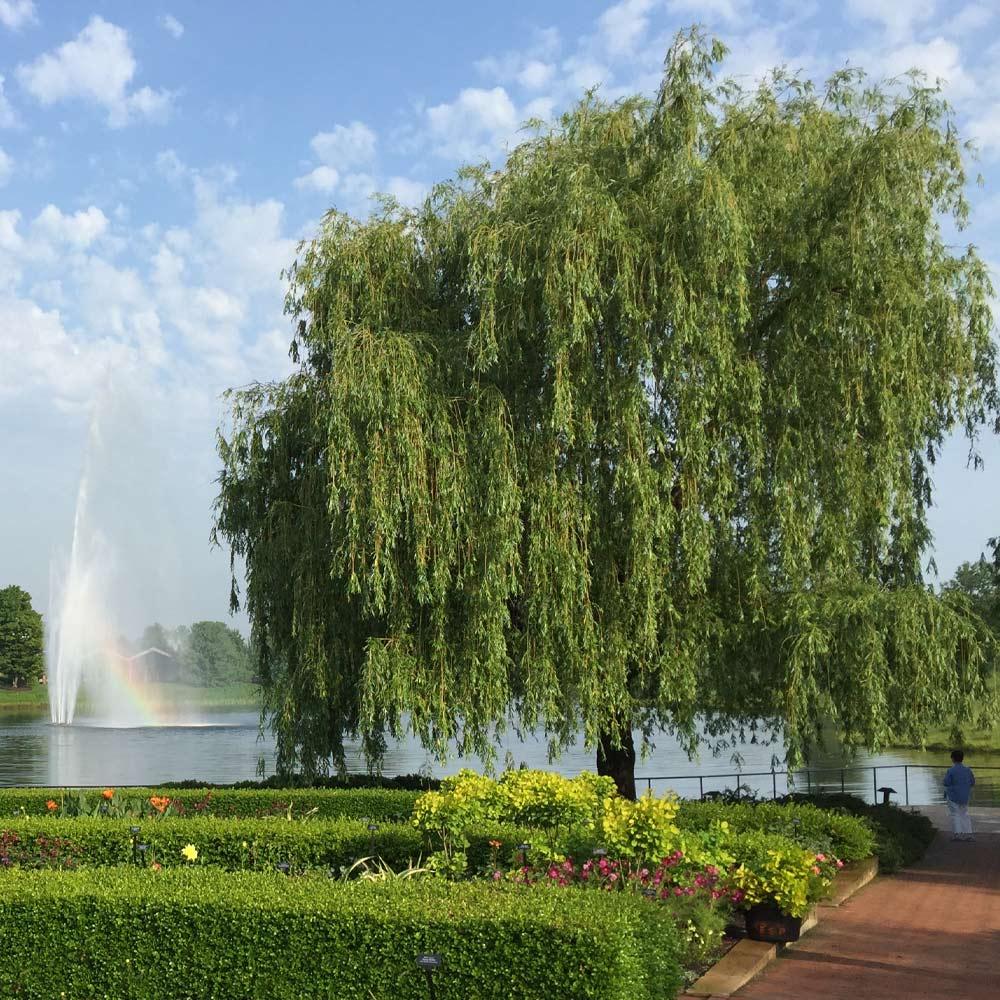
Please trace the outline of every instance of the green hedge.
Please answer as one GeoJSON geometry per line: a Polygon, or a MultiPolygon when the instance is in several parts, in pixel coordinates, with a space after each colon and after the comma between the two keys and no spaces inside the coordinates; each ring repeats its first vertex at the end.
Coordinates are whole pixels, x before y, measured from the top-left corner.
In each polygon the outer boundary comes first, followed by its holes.
{"type": "MultiPolygon", "coordinates": [[[[290,806],[294,817],[316,808],[316,815],[323,818],[363,818],[378,822],[409,817],[419,793],[414,791],[386,789],[249,789],[179,788],[164,786],[115,789],[120,800],[146,804],[152,796],[168,797],[183,810],[183,816],[260,817],[286,814],[290,806]]],[[[48,801],[76,801],[80,790],[52,788],[0,788],[0,818],[23,810],[30,815],[46,815],[48,801]]],[[[85,789],[84,794],[93,806],[101,801],[101,789],[85,789]]]]}
{"type": "Polygon", "coordinates": [[[676,821],[681,828],[695,830],[707,829],[711,823],[725,821],[736,832],[758,831],[782,835],[813,851],[831,853],[845,861],[855,861],[870,857],[875,852],[876,838],[871,825],[863,818],[834,809],[823,809],[812,803],[743,802],[727,803],[708,801],[683,801],[676,821]]]}
{"type": "Polygon", "coordinates": [[[244,1000],[248,997],[296,1000],[318,997],[351,1000],[427,1000],[427,983],[413,961],[418,952],[439,952],[444,964],[434,981],[438,1000],[554,1000],[666,1000],[675,996],[682,985],[675,932],[667,909],[639,897],[619,894],[447,884],[435,881],[336,884],[320,879],[289,879],[279,875],[227,874],[205,870],[149,872],[121,869],[101,872],[0,872],[0,996],[28,1000],[103,998],[110,1000],[244,1000]]]}
{"type": "MultiPolygon", "coordinates": [[[[294,871],[348,867],[358,858],[375,856],[397,870],[419,862],[438,847],[425,842],[423,835],[408,823],[384,823],[371,830],[366,822],[348,819],[298,822],[281,819],[225,820],[208,818],[176,819],[169,817],[141,822],[97,817],[68,818],[31,817],[0,820],[0,845],[17,838],[4,855],[0,846],[0,868],[6,862],[27,867],[64,867],[67,858],[71,867],[128,865],[132,863],[132,825],[139,826],[138,842],[148,844],[145,861],[171,867],[188,865],[180,851],[190,843],[197,848],[200,863],[236,871],[246,869],[273,869],[276,864],[286,861],[294,871]],[[58,851],[54,857],[48,854],[56,840],[58,851]]],[[[532,840],[533,831],[496,824],[487,831],[471,833],[468,854],[473,865],[484,869],[492,855],[490,839],[503,841],[497,855],[502,866],[513,866],[518,843],[532,840]]]]}
{"type": "Polygon", "coordinates": [[[879,860],[880,871],[889,873],[912,864],[921,859],[936,834],[933,825],[927,816],[891,805],[872,805],[855,796],[844,794],[795,796],[795,803],[809,803],[823,810],[832,810],[863,819],[871,825],[875,834],[875,853],[879,860]]]}

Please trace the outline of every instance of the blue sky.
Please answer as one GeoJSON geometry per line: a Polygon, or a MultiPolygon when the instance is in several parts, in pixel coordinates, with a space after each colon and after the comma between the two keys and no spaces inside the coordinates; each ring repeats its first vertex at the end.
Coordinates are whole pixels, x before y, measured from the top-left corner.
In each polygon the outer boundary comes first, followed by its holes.
{"type": "MultiPolygon", "coordinates": [[[[821,79],[847,62],[886,78],[915,66],[944,81],[966,136],[978,142],[985,187],[970,192],[977,210],[963,241],[976,242],[992,264],[1000,257],[1000,1],[848,0],[838,3],[737,0],[655,0],[478,3],[342,2],[95,3],[0,0],[0,581],[25,585],[45,609],[52,556],[68,546],[93,413],[99,441],[90,462],[107,534],[134,578],[147,572],[160,582],[143,590],[127,625],[156,618],[170,624],[226,613],[227,558],[207,548],[222,389],[286,372],[288,335],[279,274],[328,206],[364,214],[375,189],[411,203],[466,160],[501,160],[524,118],[556,113],[589,85],[609,95],[655,90],[665,49],[676,31],[698,19],[733,50],[725,70],[748,82],[780,63],[821,79]]],[[[937,469],[936,556],[943,577],[1000,531],[1000,448],[993,437],[983,440],[985,471],[968,471],[964,443],[951,443],[937,469]]]]}

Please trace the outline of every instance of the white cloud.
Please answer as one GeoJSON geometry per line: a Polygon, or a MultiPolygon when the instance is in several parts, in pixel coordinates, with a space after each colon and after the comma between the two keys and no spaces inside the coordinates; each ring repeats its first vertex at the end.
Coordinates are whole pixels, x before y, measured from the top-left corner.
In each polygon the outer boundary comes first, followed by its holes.
{"type": "Polygon", "coordinates": [[[48,204],[38,215],[32,223],[34,232],[50,243],[81,249],[87,248],[105,233],[108,227],[108,219],[98,207],[92,206],[69,215],[63,213],[54,204],[48,204]]]}
{"type": "Polygon", "coordinates": [[[948,35],[965,35],[980,30],[988,25],[995,16],[996,11],[980,3],[970,3],[965,6],[952,18],[942,25],[942,30],[948,35]]]}
{"type": "Polygon", "coordinates": [[[932,17],[935,9],[935,0],[847,0],[847,10],[856,17],[865,20],[871,20],[881,23],[891,35],[901,37],[910,33],[914,27],[932,17]]]}
{"type": "Polygon", "coordinates": [[[161,27],[176,39],[180,39],[183,35],[185,30],[184,26],[177,18],[170,14],[165,14],[158,19],[161,27]]]}
{"type": "Polygon", "coordinates": [[[519,84],[527,89],[540,89],[550,82],[555,72],[554,65],[534,59],[528,61],[516,75],[516,79],[519,84]]]}
{"type": "Polygon", "coordinates": [[[340,179],[339,172],[333,167],[321,165],[306,174],[295,179],[293,183],[295,187],[301,190],[310,190],[328,193],[332,192],[337,186],[340,179]]]}
{"type": "Polygon", "coordinates": [[[598,87],[608,82],[611,77],[611,71],[605,63],[589,56],[585,52],[568,57],[563,63],[562,68],[565,78],[565,82],[574,96],[578,96],[583,91],[598,87]]]}
{"type": "Polygon", "coordinates": [[[14,162],[12,158],[0,147],[0,187],[4,186],[9,180],[13,172],[14,162]]]}
{"type": "MultiPolygon", "coordinates": [[[[717,20],[737,24],[748,19],[751,12],[749,0],[669,0],[667,8],[670,13],[676,15],[682,15],[695,14],[700,21],[709,22],[717,20]]],[[[898,0],[904,3],[908,0],[898,0]]]]}
{"type": "Polygon", "coordinates": [[[377,182],[371,174],[363,172],[356,172],[343,177],[341,184],[341,192],[343,204],[346,209],[361,215],[369,208],[371,199],[378,189],[377,182]]]}
{"type": "Polygon", "coordinates": [[[332,131],[317,133],[309,143],[322,164],[340,171],[369,164],[374,159],[377,140],[376,133],[362,122],[355,121],[347,125],[335,125],[332,131]]]}
{"type": "Polygon", "coordinates": [[[976,92],[975,82],[963,66],[961,50],[956,44],[939,36],[924,43],[912,42],[883,50],[870,50],[854,54],[853,61],[870,72],[883,74],[889,78],[899,77],[914,69],[924,72],[931,84],[939,80],[943,81],[947,95],[953,99],[960,99],[976,92]]]}
{"type": "Polygon", "coordinates": [[[169,116],[174,95],[170,91],[160,90],[156,91],[146,85],[127,96],[121,104],[113,107],[109,115],[109,123],[114,127],[121,127],[136,119],[145,119],[156,122],[164,122],[169,116]]]}
{"type": "Polygon", "coordinates": [[[425,198],[429,189],[427,185],[419,181],[400,176],[390,178],[386,187],[386,192],[393,197],[403,205],[411,207],[415,207],[421,204],[425,198]]]}
{"type": "Polygon", "coordinates": [[[995,104],[982,114],[970,120],[965,130],[968,136],[982,153],[992,159],[1000,153],[1000,106],[995,104]]]}
{"type": "Polygon", "coordinates": [[[34,62],[19,66],[17,70],[18,79],[24,88],[45,106],[66,100],[82,100],[103,107],[108,113],[108,123],[113,127],[120,127],[137,118],[164,118],[173,95],[165,91],[153,91],[147,86],[129,94],[127,89],[135,74],[137,65],[130,46],[127,31],[95,15],[76,38],[37,58],[34,62]]]}
{"type": "Polygon", "coordinates": [[[0,23],[12,30],[17,30],[23,26],[36,20],[35,7],[33,0],[0,0],[0,23]]]}
{"type": "Polygon", "coordinates": [[[12,128],[18,126],[18,118],[14,110],[10,104],[4,92],[4,76],[0,73],[0,128],[12,128]]]}
{"type": "Polygon", "coordinates": [[[498,57],[492,56],[478,60],[475,64],[477,71],[492,82],[504,84],[515,83],[526,89],[533,90],[546,86],[555,76],[555,66],[553,61],[558,54],[561,44],[558,30],[553,27],[534,31],[532,43],[525,49],[509,51],[498,57]]]}
{"type": "Polygon", "coordinates": [[[84,406],[90,401],[109,366],[125,362],[129,353],[125,346],[105,336],[92,340],[81,334],[68,332],[58,310],[45,311],[31,300],[15,297],[0,297],[0,353],[6,360],[0,368],[0,398],[19,396],[27,398],[41,391],[60,411],[84,406]]]}
{"type": "Polygon", "coordinates": [[[426,112],[429,129],[437,154],[443,157],[465,160],[490,156],[514,135],[520,120],[514,104],[503,86],[490,89],[472,88],[463,89],[455,101],[428,108],[426,112]]]}
{"type": "Polygon", "coordinates": [[[623,0],[609,8],[598,19],[599,34],[611,55],[618,56],[630,53],[639,39],[644,35],[649,25],[649,13],[654,5],[653,0],[623,0]]]}

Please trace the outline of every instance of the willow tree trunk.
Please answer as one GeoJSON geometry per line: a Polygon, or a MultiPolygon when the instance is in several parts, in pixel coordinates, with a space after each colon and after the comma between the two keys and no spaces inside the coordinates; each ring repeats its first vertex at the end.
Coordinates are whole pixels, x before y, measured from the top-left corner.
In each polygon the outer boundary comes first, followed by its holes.
{"type": "Polygon", "coordinates": [[[636,755],[631,727],[623,727],[618,739],[607,733],[602,734],[599,742],[597,754],[597,771],[599,775],[612,777],[615,781],[620,794],[631,801],[636,799],[635,771],[636,755]]]}

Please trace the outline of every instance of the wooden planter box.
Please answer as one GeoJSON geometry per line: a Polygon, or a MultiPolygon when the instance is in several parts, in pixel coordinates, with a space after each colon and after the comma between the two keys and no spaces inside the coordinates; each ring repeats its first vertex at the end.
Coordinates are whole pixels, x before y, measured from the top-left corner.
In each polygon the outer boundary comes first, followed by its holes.
{"type": "Polygon", "coordinates": [[[747,936],[752,940],[776,943],[787,943],[799,940],[802,927],[802,918],[789,916],[772,903],[760,903],[749,908],[746,917],[747,936]]]}

